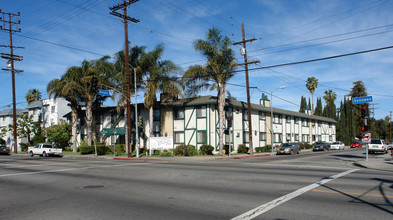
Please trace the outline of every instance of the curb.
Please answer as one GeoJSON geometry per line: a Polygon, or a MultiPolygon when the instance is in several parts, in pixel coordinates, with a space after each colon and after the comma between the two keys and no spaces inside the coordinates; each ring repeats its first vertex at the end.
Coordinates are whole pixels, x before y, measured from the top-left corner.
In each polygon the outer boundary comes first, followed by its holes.
{"type": "Polygon", "coordinates": [[[272,155],[270,154],[262,154],[258,155],[254,155],[242,156],[228,157],[224,158],[226,157],[222,158],[216,158],[216,160],[220,160],[225,159],[223,160],[239,159],[247,159],[252,158],[267,157],[272,155]]]}
{"type": "Polygon", "coordinates": [[[114,159],[113,157],[113,160],[126,161],[153,161],[158,159],[150,158],[145,158],[147,159],[141,158],[119,158],[115,157],[114,159]]]}

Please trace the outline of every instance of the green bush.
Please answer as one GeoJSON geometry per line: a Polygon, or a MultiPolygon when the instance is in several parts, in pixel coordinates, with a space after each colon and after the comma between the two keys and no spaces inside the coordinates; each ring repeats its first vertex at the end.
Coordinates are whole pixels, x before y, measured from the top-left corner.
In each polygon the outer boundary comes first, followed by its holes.
{"type": "Polygon", "coordinates": [[[271,145],[267,145],[263,147],[257,147],[256,146],[255,151],[259,153],[262,152],[271,152],[271,145]]]}
{"type": "Polygon", "coordinates": [[[205,151],[200,150],[199,152],[198,150],[198,156],[205,156],[206,155],[205,151]]]}
{"type": "Polygon", "coordinates": [[[28,143],[20,143],[21,149],[21,151],[26,152],[27,152],[28,147],[29,147],[28,143]]]}
{"type": "Polygon", "coordinates": [[[90,145],[92,146],[82,146],[82,142],[81,145],[79,148],[80,154],[84,155],[87,154],[94,154],[95,150],[94,146],[90,145]]]}
{"type": "Polygon", "coordinates": [[[299,145],[301,149],[311,149],[312,147],[312,145],[308,143],[306,143],[298,142],[298,146],[299,145]]]}
{"type": "MultiPolygon", "coordinates": [[[[97,155],[104,155],[111,151],[110,147],[109,147],[105,145],[97,145],[97,155]]],[[[92,146],[94,150],[94,148],[96,146],[92,146]]],[[[112,148],[113,150],[113,145],[112,148]]]]}
{"type": "Polygon", "coordinates": [[[161,155],[161,150],[154,150],[153,153],[155,155],[161,155]]]}
{"type": "Polygon", "coordinates": [[[195,147],[196,146],[191,145],[179,144],[174,150],[174,155],[179,156],[192,156],[197,155],[197,151],[195,147]]]}
{"type": "Polygon", "coordinates": [[[248,153],[249,148],[247,147],[245,146],[247,145],[241,144],[238,146],[238,153],[248,153]]]}
{"type": "Polygon", "coordinates": [[[172,153],[170,152],[161,152],[160,156],[163,157],[172,157],[172,153]]]}
{"type": "Polygon", "coordinates": [[[210,145],[206,144],[205,144],[200,147],[200,151],[205,153],[205,155],[213,155],[214,147],[210,145]]]}

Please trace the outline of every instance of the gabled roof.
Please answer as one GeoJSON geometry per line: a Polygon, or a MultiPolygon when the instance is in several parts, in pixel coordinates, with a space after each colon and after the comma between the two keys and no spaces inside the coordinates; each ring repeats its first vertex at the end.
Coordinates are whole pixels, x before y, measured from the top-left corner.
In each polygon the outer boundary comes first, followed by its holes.
{"type": "MultiPolygon", "coordinates": [[[[193,106],[211,104],[217,104],[218,100],[216,96],[203,96],[199,97],[184,99],[178,99],[159,103],[163,106],[171,106],[176,107],[189,106],[193,106]]],[[[328,122],[333,123],[338,123],[334,119],[323,117],[322,116],[308,115],[304,113],[291,111],[277,108],[273,108],[273,113],[278,113],[289,116],[293,116],[301,118],[305,118],[315,120],[328,122]]],[[[243,109],[247,109],[247,103],[241,101],[230,99],[226,99],[226,106],[237,107],[243,109]]],[[[261,105],[251,103],[251,110],[258,111],[269,112],[271,111],[270,107],[265,107],[261,105]]]]}
{"type": "Polygon", "coordinates": [[[43,103],[42,100],[37,100],[39,101],[34,101],[27,106],[26,109],[41,108],[42,108],[43,103]]]}
{"type": "MultiPolygon", "coordinates": [[[[11,108],[9,109],[7,109],[0,111],[0,116],[13,116],[13,109],[11,108]]],[[[18,116],[26,111],[24,110],[26,109],[16,109],[16,115],[18,116]]]]}

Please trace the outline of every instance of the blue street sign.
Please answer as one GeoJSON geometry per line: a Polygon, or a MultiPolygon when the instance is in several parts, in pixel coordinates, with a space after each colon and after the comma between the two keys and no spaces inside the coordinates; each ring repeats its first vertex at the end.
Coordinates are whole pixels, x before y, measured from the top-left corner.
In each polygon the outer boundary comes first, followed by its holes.
{"type": "Polygon", "coordinates": [[[352,103],[354,104],[358,104],[372,102],[372,96],[368,96],[364,97],[357,97],[352,99],[352,103]]]}
{"type": "Polygon", "coordinates": [[[103,90],[99,89],[98,91],[98,95],[105,96],[110,96],[109,91],[110,90],[103,90]]]}

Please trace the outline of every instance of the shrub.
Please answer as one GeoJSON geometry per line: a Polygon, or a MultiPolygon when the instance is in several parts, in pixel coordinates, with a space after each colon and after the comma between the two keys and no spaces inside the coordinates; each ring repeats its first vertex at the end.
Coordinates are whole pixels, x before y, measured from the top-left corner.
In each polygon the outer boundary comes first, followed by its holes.
{"type": "Polygon", "coordinates": [[[177,156],[192,156],[197,155],[197,151],[195,147],[196,146],[191,145],[179,144],[174,150],[174,154],[177,156]]]}
{"type": "Polygon", "coordinates": [[[82,142],[81,145],[79,148],[79,150],[82,155],[87,154],[92,154],[96,151],[95,150],[94,146],[90,145],[92,146],[82,146],[82,142]]]}
{"type": "Polygon", "coordinates": [[[21,149],[21,151],[26,152],[27,152],[28,147],[29,147],[28,143],[20,143],[21,149]]]}
{"type": "Polygon", "coordinates": [[[198,155],[201,156],[205,156],[206,155],[205,151],[200,150],[199,152],[198,150],[198,155]]]}
{"type": "Polygon", "coordinates": [[[247,147],[245,146],[247,145],[241,144],[238,146],[238,153],[248,153],[249,148],[247,147]]]}
{"type": "Polygon", "coordinates": [[[255,148],[256,152],[260,152],[258,153],[263,152],[271,152],[271,145],[267,145],[263,147],[257,147],[255,148]]]}
{"type": "Polygon", "coordinates": [[[161,152],[160,156],[163,157],[172,157],[172,153],[170,152],[161,152]]]}
{"type": "Polygon", "coordinates": [[[200,147],[200,151],[205,153],[205,155],[213,155],[214,147],[210,145],[206,144],[205,144],[200,147]]]}
{"type": "Polygon", "coordinates": [[[65,147],[65,151],[70,152],[72,152],[73,151],[72,147],[65,147]]]}
{"type": "MultiPolygon", "coordinates": [[[[104,155],[109,152],[112,150],[107,146],[105,145],[97,145],[97,155],[104,155]]],[[[93,149],[95,148],[94,144],[93,147],[92,145],[93,149]]],[[[94,150],[93,151],[94,153],[94,150]]]]}
{"type": "Polygon", "coordinates": [[[154,150],[153,153],[155,155],[161,155],[161,150],[154,150]]]}

